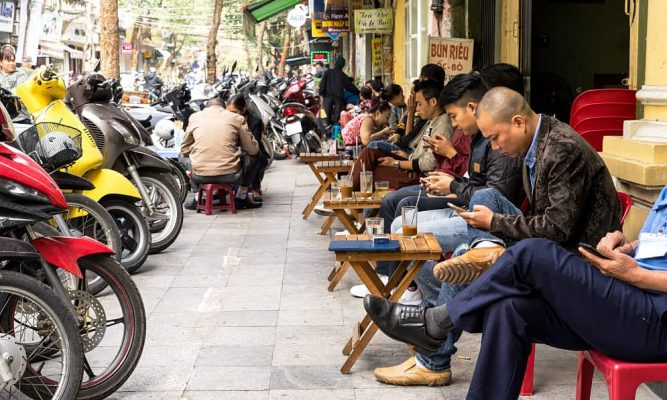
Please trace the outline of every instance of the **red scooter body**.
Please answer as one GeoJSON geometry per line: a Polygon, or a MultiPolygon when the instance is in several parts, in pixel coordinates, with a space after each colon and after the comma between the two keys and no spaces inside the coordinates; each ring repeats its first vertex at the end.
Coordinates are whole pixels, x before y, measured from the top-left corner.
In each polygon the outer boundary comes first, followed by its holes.
{"type": "MultiPolygon", "coordinates": [[[[320,105],[319,97],[314,95],[312,92],[306,90],[306,86],[309,82],[304,76],[288,85],[283,94],[283,103],[298,103],[303,105],[316,116],[319,115],[320,105]]],[[[299,112],[298,108],[292,107],[285,107],[283,114],[284,117],[288,117],[299,112]]]]}

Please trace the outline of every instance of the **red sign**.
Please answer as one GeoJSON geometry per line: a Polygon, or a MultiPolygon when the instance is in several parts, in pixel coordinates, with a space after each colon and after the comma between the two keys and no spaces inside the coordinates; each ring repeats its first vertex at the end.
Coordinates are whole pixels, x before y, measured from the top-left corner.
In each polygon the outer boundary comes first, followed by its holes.
{"type": "Polygon", "coordinates": [[[121,42],[121,50],[126,51],[131,51],[132,49],[132,44],[133,43],[124,41],[125,42],[121,42]]]}

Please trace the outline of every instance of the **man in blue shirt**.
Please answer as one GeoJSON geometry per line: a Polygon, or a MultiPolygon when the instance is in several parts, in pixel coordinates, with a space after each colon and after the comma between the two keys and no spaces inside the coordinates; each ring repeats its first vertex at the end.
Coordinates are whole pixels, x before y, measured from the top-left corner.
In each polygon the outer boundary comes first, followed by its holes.
{"type": "Polygon", "coordinates": [[[432,308],[394,304],[378,297],[367,296],[364,304],[369,315],[382,331],[392,338],[411,344],[421,353],[429,354],[437,351],[453,329],[459,328],[472,333],[483,333],[480,352],[466,399],[514,399],[518,398],[532,342],[569,350],[597,350],[612,357],[633,362],[667,362],[667,325],[665,319],[667,308],[667,240],[664,235],[667,218],[667,186],[662,192],[645,223],[639,241],[631,242],[619,231],[610,232],[599,241],[596,248],[605,259],[580,248],[581,258],[552,241],[541,239],[526,239],[509,248],[491,268],[446,305],[432,308]],[[650,250],[642,249],[650,242],[650,250]]]}

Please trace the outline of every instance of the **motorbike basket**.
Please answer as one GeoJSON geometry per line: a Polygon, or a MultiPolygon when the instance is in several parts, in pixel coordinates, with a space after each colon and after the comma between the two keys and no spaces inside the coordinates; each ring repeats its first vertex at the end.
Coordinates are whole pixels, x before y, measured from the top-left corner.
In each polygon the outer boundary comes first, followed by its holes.
{"type": "Polygon", "coordinates": [[[40,165],[47,170],[55,170],[64,167],[73,163],[82,156],[82,145],[81,132],[77,129],[66,125],[49,122],[35,124],[30,128],[19,135],[19,142],[24,151],[40,165]]]}

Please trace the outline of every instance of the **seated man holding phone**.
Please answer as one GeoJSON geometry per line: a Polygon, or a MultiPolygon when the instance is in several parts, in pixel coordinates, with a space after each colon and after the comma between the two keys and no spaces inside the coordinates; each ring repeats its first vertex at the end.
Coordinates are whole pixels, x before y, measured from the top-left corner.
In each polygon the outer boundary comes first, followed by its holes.
{"type": "Polygon", "coordinates": [[[421,353],[429,354],[438,350],[448,339],[454,329],[483,334],[480,352],[466,399],[494,399],[502,392],[502,398],[513,399],[518,398],[532,344],[536,342],[567,350],[597,350],[611,357],[632,362],[667,362],[667,325],[664,321],[667,314],[667,238],[664,231],[667,224],[667,186],[660,194],[643,226],[638,241],[631,242],[619,231],[608,233],[595,245],[600,257],[580,246],[578,250],[585,258],[577,256],[555,242],[544,239],[526,239],[509,248],[490,269],[445,305],[432,308],[394,304],[377,297],[368,296],[364,303],[369,316],[386,335],[412,345],[421,353]]]}

